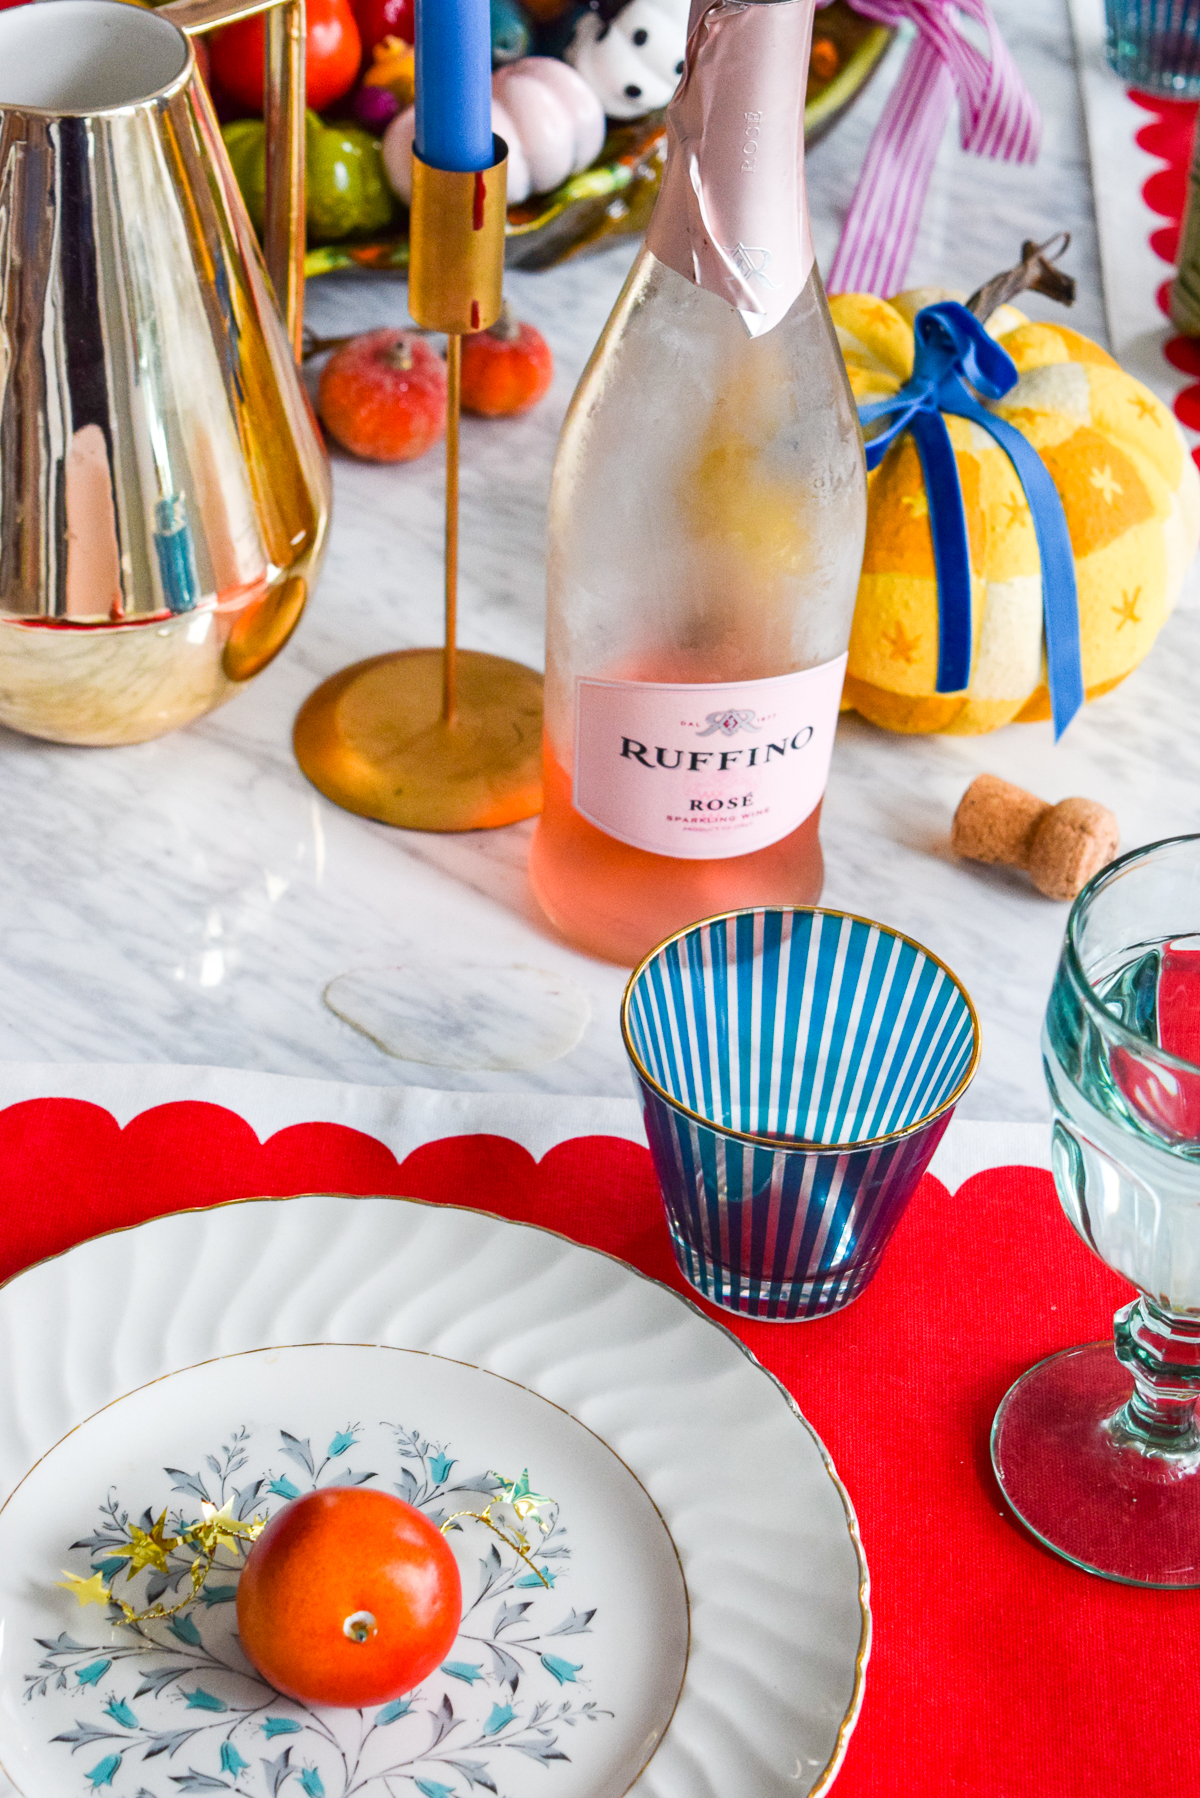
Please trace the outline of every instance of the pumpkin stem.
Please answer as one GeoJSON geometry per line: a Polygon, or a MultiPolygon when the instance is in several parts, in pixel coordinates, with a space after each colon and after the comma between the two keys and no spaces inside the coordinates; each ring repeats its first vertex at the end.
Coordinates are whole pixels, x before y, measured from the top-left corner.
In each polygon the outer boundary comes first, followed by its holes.
{"type": "Polygon", "coordinates": [[[1022,262],[1001,273],[978,289],[966,302],[967,308],[984,323],[997,309],[1024,291],[1036,291],[1068,307],[1075,302],[1076,280],[1054,265],[1066,252],[1071,240],[1069,232],[1063,231],[1040,245],[1027,240],[1022,244],[1022,262]]]}
{"type": "MultiPolygon", "coordinates": [[[[354,341],[354,334],[325,337],[319,336],[306,326],[303,333],[301,360],[305,362],[316,356],[338,349],[354,341]]],[[[431,334],[430,330],[414,325],[404,327],[409,336],[427,336],[431,334]]]]}
{"type": "Polygon", "coordinates": [[[501,341],[508,343],[517,341],[521,332],[521,325],[514,315],[506,297],[502,302],[501,311],[495,322],[489,328],[489,334],[501,341]]]}

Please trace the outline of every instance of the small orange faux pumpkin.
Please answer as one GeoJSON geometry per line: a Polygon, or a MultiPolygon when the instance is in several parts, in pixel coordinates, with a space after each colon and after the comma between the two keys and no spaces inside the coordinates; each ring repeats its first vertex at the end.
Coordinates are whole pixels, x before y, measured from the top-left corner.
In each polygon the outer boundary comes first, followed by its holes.
{"type": "Polygon", "coordinates": [[[485,417],[514,416],[528,411],[547,393],[553,377],[553,355],[543,336],[532,325],[516,320],[506,302],[499,317],[490,329],[463,337],[461,403],[464,410],[485,417]]]}

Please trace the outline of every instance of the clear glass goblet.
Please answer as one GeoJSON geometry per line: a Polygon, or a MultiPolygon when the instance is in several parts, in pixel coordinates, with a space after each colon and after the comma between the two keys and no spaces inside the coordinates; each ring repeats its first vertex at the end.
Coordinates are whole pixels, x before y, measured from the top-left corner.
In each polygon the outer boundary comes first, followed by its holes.
{"type": "Polygon", "coordinates": [[[1043,1031],[1044,1067],[1054,1113],[1052,1163],[1059,1198],[1071,1222],[1101,1260],[1137,1288],[1138,1296],[1115,1313],[1114,1344],[1092,1344],[1050,1356],[1015,1382],[996,1413],[991,1456],[1001,1487],[1017,1515],[1047,1545],[1086,1570],[1132,1584],[1174,1588],[1200,1585],[1200,1435],[1195,1414],[1200,1388],[1200,835],[1154,843],[1119,859],[1089,882],[1072,907],[1043,1031]]]}

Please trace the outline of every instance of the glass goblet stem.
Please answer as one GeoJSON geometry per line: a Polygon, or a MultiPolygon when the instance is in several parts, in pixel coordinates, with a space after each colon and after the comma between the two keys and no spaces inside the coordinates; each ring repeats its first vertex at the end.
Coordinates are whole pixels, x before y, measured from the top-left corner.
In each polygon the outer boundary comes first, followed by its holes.
{"type": "Polygon", "coordinates": [[[1200,1434],[1194,1414],[1200,1391],[1200,1321],[1167,1312],[1143,1295],[1114,1314],[1115,1353],[1134,1380],[1134,1393],[1111,1421],[1112,1434],[1127,1444],[1159,1456],[1195,1458],[1200,1452],[1200,1434]]]}

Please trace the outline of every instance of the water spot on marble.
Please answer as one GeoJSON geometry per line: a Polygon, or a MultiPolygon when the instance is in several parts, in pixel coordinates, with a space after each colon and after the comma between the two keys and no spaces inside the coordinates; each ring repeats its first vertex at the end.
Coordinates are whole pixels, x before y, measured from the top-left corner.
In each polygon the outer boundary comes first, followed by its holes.
{"type": "Polygon", "coordinates": [[[203,987],[213,987],[219,985],[224,978],[225,968],[223,951],[219,949],[206,949],[200,957],[199,984],[203,987]]]}
{"type": "Polygon", "coordinates": [[[561,1058],[578,1044],[591,1017],[588,995],[565,975],[529,966],[449,966],[431,962],[412,962],[397,966],[354,970],[332,980],[323,992],[326,1005],[340,1018],[398,1059],[463,1070],[526,1071],[561,1058]]]}

